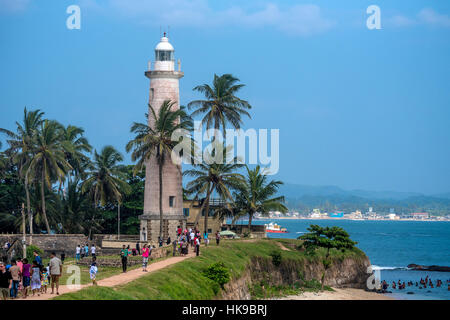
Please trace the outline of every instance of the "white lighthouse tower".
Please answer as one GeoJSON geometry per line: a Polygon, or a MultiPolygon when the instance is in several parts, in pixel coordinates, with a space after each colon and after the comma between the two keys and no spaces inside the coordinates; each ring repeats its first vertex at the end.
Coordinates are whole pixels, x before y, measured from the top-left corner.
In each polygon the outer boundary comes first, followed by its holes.
{"type": "MultiPolygon", "coordinates": [[[[157,114],[164,101],[169,100],[175,103],[173,108],[179,109],[179,79],[183,77],[183,73],[180,69],[180,61],[176,70],[175,69],[174,49],[165,33],[155,48],[155,60],[153,70],[151,61],[145,74],[150,80],[149,104],[154,108],[157,114]]],[[[186,219],[183,214],[182,177],[181,165],[177,165],[173,163],[169,154],[166,160],[163,169],[163,194],[162,198],[163,218],[163,240],[170,236],[172,240],[176,238],[176,230],[178,226],[184,227],[186,223],[186,219]]],[[[146,165],[146,175],[144,201],[144,211],[141,217],[141,233],[140,237],[141,241],[148,241],[152,242],[157,241],[160,233],[159,186],[159,167],[155,157],[152,157],[146,165]]],[[[149,126],[154,126],[153,119],[149,116],[149,126]]]]}

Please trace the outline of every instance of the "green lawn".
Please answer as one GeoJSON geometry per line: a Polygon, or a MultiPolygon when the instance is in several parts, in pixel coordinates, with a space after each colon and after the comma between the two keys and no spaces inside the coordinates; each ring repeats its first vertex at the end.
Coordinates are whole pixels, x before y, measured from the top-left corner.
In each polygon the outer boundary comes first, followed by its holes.
{"type": "MultiPolygon", "coordinates": [[[[170,300],[203,299],[207,300],[220,298],[216,284],[201,273],[210,265],[219,261],[223,262],[230,272],[232,278],[239,278],[243,273],[253,257],[271,258],[270,254],[275,251],[280,253],[283,259],[308,261],[322,258],[323,251],[314,257],[307,256],[302,252],[294,248],[301,242],[297,240],[281,241],[286,247],[290,242],[294,249],[289,251],[283,251],[276,242],[280,240],[270,239],[272,240],[246,241],[234,240],[221,242],[220,246],[212,245],[206,248],[202,247],[200,256],[188,259],[159,271],[153,272],[127,284],[113,288],[101,287],[89,287],[74,293],[65,294],[55,298],[59,300],[103,300],[118,300],[122,299],[133,300],[170,300]]],[[[339,252],[332,252],[339,258],[346,256],[364,256],[361,250],[355,249],[344,254],[339,252]]],[[[277,292],[284,288],[276,288],[277,292]]]]}
{"type": "MultiPolygon", "coordinates": [[[[109,267],[104,267],[98,266],[97,280],[101,280],[121,273],[123,268],[109,267]]],[[[60,284],[66,284],[67,279],[74,273],[69,273],[68,270],[69,266],[75,265],[75,258],[66,258],[63,265],[63,274],[60,279],[60,284]]],[[[82,265],[76,265],[80,268],[81,282],[80,284],[87,284],[91,283],[90,275],[89,274],[90,266],[82,265]]],[[[103,258],[112,259],[116,259],[119,261],[121,257],[107,256],[99,256],[98,259],[103,258]]],[[[127,270],[133,270],[141,267],[141,265],[137,265],[133,266],[129,266],[127,270]]],[[[43,262],[44,265],[47,266],[49,259],[44,259],[43,262]]],[[[140,257],[131,257],[134,259],[143,259],[140,257]]]]}

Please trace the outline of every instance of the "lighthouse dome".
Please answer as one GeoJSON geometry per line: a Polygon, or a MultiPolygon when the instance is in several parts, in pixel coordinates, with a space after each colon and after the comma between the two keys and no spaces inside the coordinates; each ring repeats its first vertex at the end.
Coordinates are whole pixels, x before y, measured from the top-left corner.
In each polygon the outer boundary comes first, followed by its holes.
{"type": "Polygon", "coordinates": [[[160,51],[174,51],[174,49],[172,45],[170,44],[169,39],[165,36],[163,37],[162,37],[160,41],[157,45],[155,49],[155,50],[160,51]]]}

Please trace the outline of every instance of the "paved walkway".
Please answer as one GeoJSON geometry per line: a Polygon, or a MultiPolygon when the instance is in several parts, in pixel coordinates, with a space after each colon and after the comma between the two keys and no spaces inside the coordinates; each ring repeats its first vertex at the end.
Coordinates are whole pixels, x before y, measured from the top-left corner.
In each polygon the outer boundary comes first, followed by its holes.
{"type": "MultiPolygon", "coordinates": [[[[122,273],[97,281],[99,286],[112,287],[125,284],[130,282],[150,273],[164,268],[171,265],[182,261],[186,259],[194,257],[196,252],[192,252],[185,256],[180,256],[172,257],[153,263],[149,264],[147,268],[148,272],[143,272],[141,268],[136,269],[122,273]]],[[[59,290],[59,294],[62,295],[62,294],[75,292],[87,287],[92,286],[92,284],[85,284],[75,288],[71,288],[66,285],[60,285],[59,290]]],[[[47,300],[52,298],[56,296],[56,294],[50,294],[51,290],[51,286],[49,286],[47,290],[47,294],[42,294],[39,296],[30,296],[25,299],[19,298],[16,300],[47,300]]],[[[55,290],[56,293],[56,287],[55,290]]]]}

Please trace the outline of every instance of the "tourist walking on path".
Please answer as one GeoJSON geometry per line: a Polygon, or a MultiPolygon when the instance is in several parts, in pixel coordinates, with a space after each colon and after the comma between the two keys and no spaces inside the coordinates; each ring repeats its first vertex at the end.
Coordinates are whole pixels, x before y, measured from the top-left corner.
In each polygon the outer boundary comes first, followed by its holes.
{"type": "Polygon", "coordinates": [[[137,254],[141,254],[140,249],[140,245],[138,241],[136,244],[136,251],[139,253],[137,254]]]}
{"type": "Polygon", "coordinates": [[[0,262],[0,295],[3,300],[7,299],[12,286],[12,278],[10,272],[6,270],[6,265],[2,262],[0,262]]]}
{"type": "Polygon", "coordinates": [[[129,250],[127,249],[125,245],[123,245],[123,247],[120,254],[121,254],[121,259],[123,272],[124,274],[127,270],[127,258],[129,254],[129,250]]]}
{"type": "Polygon", "coordinates": [[[204,241],[206,247],[209,243],[208,232],[205,232],[204,235],[204,241]]]}
{"type": "Polygon", "coordinates": [[[49,272],[47,267],[43,267],[42,274],[41,292],[43,293],[47,293],[47,288],[49,284],[49,272]]]}
{"type": "Polygon", "coordinates": [[[38,296],[40,296],[41,284],[41,267],[38,263],[36,259],[35,261],[34,259],[33,264],[31,271],[31,287],[32,295],[33,297],[37,293],[38,296]]]}
{"type": "Polygon", "coordinates": [[[28,262],[28,259],[24,258],[26,259],[23,259],[23,269],[22,274],[23,292],[23,298],[26,298],[28,294],[28,288],[30,285],[30,276],[31,266],[28,262]]]}
{"type": "Polygon", "coordinates": [[[80,262],[81,256],[81,248],[79,244],[76,248],[76,262],[78,265],[79,260],[80,262]]]}
{"type": "Polygon", "coordinates": [[[147,244],[145,244],[142,250],[142,254],[143,264],[142,263],[143,268],[143,272],[147,272],[147,267],[149,258],[150,250],[147,246],[147,244]]]}
{"type": "Polygon", "coordinates": [[[176,239],[175,242],[174,240],[172,244],[173,248],[173,257],[175,257],[177,249],[177,245],[178,241],[176,239]]]}
{"type": "Polygon", "coordinates": [[[196,255],[197,256],[199,256],[200,244],[200,240],[197,236],[194,241],[195,241],[196,255]]]}
{"type": "Polygon", "coordinates": [[[12,264],[8,271],[10,272],[12,279],[12,285],[10,295],[11,298],[13,299],[17,298],[18,289],[20,281],[21,273],[19,266],[17,266],[16,260],[13,259],[11,262],[12,264]]]}
{"type": "Polygon", "coordinates": [[[87,257],[89,256],[89,247],[87,243],[86,244],[84,248],[86,258],[87,257]]]}
{"type": "Polygon", "coordinates": [[[89,273],[90,273],[90,279],[92,280],[92,284],[95,285],[97,285],[96,281],[96,277],[98,270],[98,268],[96,262],[96,257],[93,257],[93,258],[89,273]]]}
{"type": "Polygon", "coordinates": [[[51,280],[51,287],[52,289],[51,294],[54,294],[54,288],[56,284],[56,294],[59,295],[59,279],[62,273],[62,263],[60,259],[56,257],[55,251],[51,253],[51,258],[49,263],[51,280]]]}
{"type": "Polygon", "coordinates": [[[91,249],[91,254],[93,258],[96,258],[96,248],[94,244],[92,244],[91,249]]]}
{"type": "Polygon", "coordinates": [[[38,252],[37,251],[33,251],[33,254],[35,258],[34,258],[38,265],[41,266],[42,264],[42,260],[38,252]]]}
{"type": "Polygon", "coordinates": [[[217,230],[216,235],[216,245],[218,246],[220,242],[220,234],[217,230]]]}

